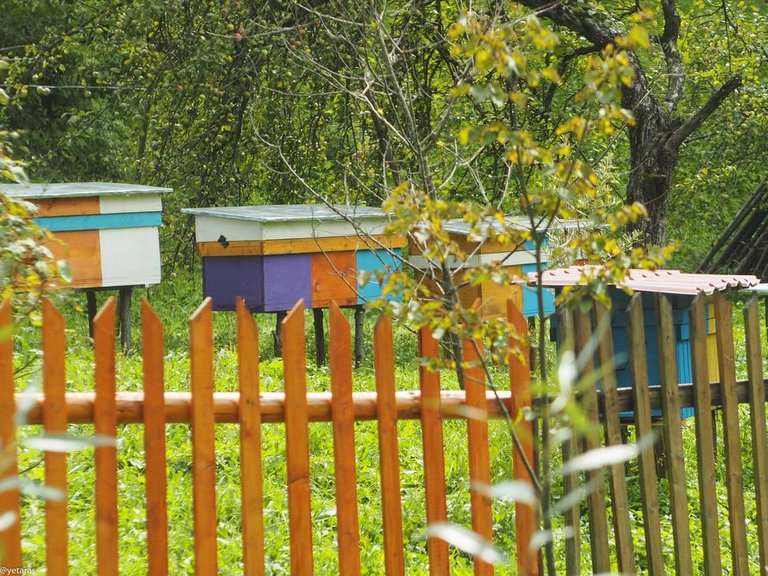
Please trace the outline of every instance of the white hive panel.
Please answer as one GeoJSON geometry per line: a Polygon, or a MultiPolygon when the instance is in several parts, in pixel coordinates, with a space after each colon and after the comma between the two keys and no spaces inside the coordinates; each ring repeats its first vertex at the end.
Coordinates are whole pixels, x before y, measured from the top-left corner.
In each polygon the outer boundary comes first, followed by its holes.
{"type": "Polygon", "coordinates": [[[161,270],[158,231],[157,227],[143,227],[139,228],[99,230],[101,251],[102,283],[103,287],[116,286],[147,285],[160,283],[161,277],[161,270]]]}
{"type": "Polygon", "coordinates": [[[310,238],[349,237],[383,234],[387,222],[376,222],[364,221],[354,224],[344,221],[305,221],[264,223],[263,240],[270,240],[297,239],[310,238]]]}
{"type": "Polygon", "coordinates": [[[238,219],[225,218],[213,216],[196,215],[196,242],[214,242],[219,240],[220,236],[224,236],[229,241],[253,241],[262,240],[262,224],[258,222],[238,219]]]}
{"type": "Polygon", "coordinates": [[[159,212],[163,209],[160,195],[118,195],[113,196],[100,196],[100,213],[105,214],[144,212],[159,212]]]}

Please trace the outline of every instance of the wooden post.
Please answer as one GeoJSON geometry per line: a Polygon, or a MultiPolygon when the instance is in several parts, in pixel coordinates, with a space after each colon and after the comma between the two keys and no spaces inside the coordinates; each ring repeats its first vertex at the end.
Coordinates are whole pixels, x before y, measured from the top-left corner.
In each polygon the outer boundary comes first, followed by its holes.
{"type": "MultiPolygon", "coordinates": [[[[580,370],[580,376],[587,385],[583,388],[582,404],[587,420],[593,424],[594,434],[587,433],[583,441],[587,450],[595,450],[601,448],[597,393],[594,375],[594,353],[587,352],[593,344],[592,319],[591,310],[587,311],[582,308],[575,312],[575,331],[577,348],[579,355],[589,354],[584,360],[580,370]]],[[[610,569],[610,554],[605,496],[605,484],[603,470],[585,470],[585,477],[591,485],[587,498],[592,569],[593,573],[608,573],[610,569]]]]}
{"type": "Polygon", "coordinates": [[[350,338],[350,326],[340,308],[332,301],[329,310],[330,339],[335,344],[330,347],[330,361],[334,447],[334,471],[336,483],[336,497],[339,558],[339,576],[359,576],[361,573],[356,461],[354,411],[352,387],[352,358],[350,338]]]}
{"type": "MultiPolygon", "coordinates": [[[[604,305],[597,302],[596,308],[597,332],[599,340],[598,346],[600,385],[604,401],[604,427],[607,446],[615,446],[628,443],[621,435],[627,432],[627,427],[621,428],[619,412],[612,327],[610,310],[604,305]]],[[[631,527],[630,510],[627,491],[625,465],[619,462],[609,468],[609,478],[612,497],[614,534],[618,567],[620,572],[630,574],[636,573],[631,527]]]]}
{"type": "Polygon", "coordinates": [[[241,506],[243,569],[244,576],[263,576],[265,572],[264,541],[262,461],[261,421],[258,328],[243,299],[238,298],[236,303],[238,331],[238,372],[240,403],[239,411],[241,474],[241,506]]]}
{"type": "Polygon", "coordinates": [[[93,289],[85,290],[86,295],[89,335],[92,339],[94,335],[93,322],[97,311],[96,294],[93,289]]]}
{"type": "Polygon", "coordinates": [[[132,342],[131,335],[131,319],[132,297],[132,287],[123,287],[119,289],[118,302],[119,315],[120,333],[122,347],[124,352],[130,350],[132,342]]]}
{"type": "MultiPolygon", "coordinates": [[[[420,377],[422,441],[424,464],[424,483],[427,525],[447,521],[447,514],[445,467],[445,456],[442,419],[440,411],[440,371],[433,371],[422,363],[419,368],[420,377]]],[[[430,575],[435,576],[450,574],[448,542],[434,537],[427,540],[427,544],[430,566],[430,575]]],[[[438,359],[440,355],[439,342],[432,335],[431,330],[427,327],[422,327],[419,332],[419,356],[423,359],[438,359]]]]}
{"type": "Polygon", "coordinates": [[[166,420],[164,406],[165,395],[164,372],[164,329],[158,316],[145,298],[142,303],[142,346],[144,375],[144,404],[143,415],[145,460],[146,464],[145,473],[146,511],[148,572],[148,576],[168,576],[168,528],[166,458],[166,420]]]}
{"type": "MultiPolygon", "coordinates": [[[[508,299],[507,304],[507,319],[515,329],[518,337],[509,340],[509,379],[512,402],[510,413],[521,444],[513,450],[513,478],[533,484],[533,480],[525,464],[524,459],[535,469],[536,450],[534,444],[535,434],[532,421],[521,417],[524,411],[530,409],[532,403],[531,390],[531,372],[530,361],[534,349],[528,337],[532,324],[527,321],[513,299],[508,299]]],[[[539,553],[530,549],[530,543],[538,526],[537,509],[528,504],[519,502],[516,505],[517,564],[519,573],[523,575],[536,576],[544,572],[539,570],[539,553]]]]}
{"type": "MultiPolygon", "coordinates": [[[[464,370],[466,397],[466,403],[469,408],[474,409],[478,417],[467,419],[467,427],[469,466],[471,519],[473,532],[488,542],[492,541],[493,533],[492,529],[493,521],[491,498],[475,485],[491,485],[488,423],[484,417],[487,413],[486,376],[479,350],[480,343],[463,340],[463,357],[471,366],[464,370]]],[[[494,566],[476,557],[474,561],[474,576],[494,576],[494,566]]]]}
{"type": "MultiPolygon", "coordinates": [[[[65,322],[61,314],[49,300],[43,299],[42,305],[43,321],[42,332],[43,360],[43,422],[46,434],[65,434],[67,430],[66,390],[66,355],[65,322]]],[[[69,549],[68,543],[67,464],[67,453],[45,451],[45,486],[61,491],[63,498],[45,500],[45,523],[46,569],[48,574],[60,574],[64,576],[68,575],[69,549]]]]}
{"type": "Polygon", "coordinates": [[[746,529],[743,483],[743,465],[741,459],[741,452],[738,407],[734,354],[734,341],[732,319],[732,304],[719,292],[714,298],[715,308],[717,348],[722,400],[723,438],[722,442],[726,464],[726,478],[728,498],[728,513],[732,551],[732,575],[743,576],[749,573],[748,566],[748,549],[746,529]]]}
{"type": "Polygon", "coordinates": [[[672,516],[673,540],[677,573],[686,574],[693,572],[689,523],[689,513],[686,490],[686,479],[679,395],[677,377],[677,359],[675,347],[675,329],[672,305],[667,297],[662,294],[656,294],[657,334],[660,382],[662,394],[662,412],[665,423],[662,427],[662,435],[665,451],[665,466],[667,471],[670,507],[672,516]]]}
{"type": "Polygon", "coordinates": [[[385,573],[389,576],[405,576],[405,560],[404,556],[399,449],[398,445],[394,363],[394,350],[391,318],[382,315],[374,329],[374,363],[377,398],[376,408],[378,424],[379,454],[379,464],[381,476],[382,512],[384,541],[385,573]]]}
{"type": "Polygon", "coordinates": [[[355,329],[354,357],[355,361],[355,367],[358,368],[362,365],[364,358],[364,310],[363,306],[359,305],[355,307],[355,315],[354,319],[355,329]]]}
{"type": "Polygon", "coordinates": [[[768,444],[766,427],[765,386],[763,372],[763,356],[760,338],[759,315],[759,307],[757,296],[752,296],[744,308],[745,330],[748,362],[749,394],[752,439],[753,445],[753,468],[755,476],[755,494],[757,506],[757,520],[760,566],[765,567],[768,563],[768,491],[766,491],[766,482],[768,482],[768,444]]]}
{"type": "MultiPolygon", "coordinates": [[[[646,346],[645,338],[642,301],[642,295],[638,293],[633,296],[627,309],[627,330],[631,378],[635,412],[636,438],[640,440],[653,436],[652,427],[646,346]]],[[[638,456],[640,489],[643,512],[643,525],[645,533],[646,561],[649,576],[660,576],[664,574],[663,552],[660,525],[658,490],[658,485],[653,454],[648,450],[642,450],[638,456]]]]}
{"type": "Polygon", "coordinates": [[[286,316],[286,311],[278,311],[275,315],[275,328],[273,333],[274,347],[274,353],[276,357],[282,356],[282,323],[286,316]]]}
{"type": "MultiPolygon", "coordinates": [[[[579,576],[581,572],[581,525],[580,502],[574,502],[564,510],[565,523],[572,529],[572,536],[565,541],[565,573],[569,576],[579,576]]],[[[574,345],[574,324],[573,313],[565,307],[561,307],[559,312],[558,335],[558,348],[563,351],[571,350],[574,345]]],[[[577,443],[574,437],[570,437],[563,442],[561,446],[563,463],[578,455],[577,450],[577,443]]],[[[570,494],[577,490],[581,483],[578,473],[572,472],[564,475],[563,482],[563,489],[565,494],[570,494]]],[[[545,417],[542,421],[542,436],[549,435],[549,423],[545,417]]]]}
{"type": "Polygon", "coordinates": [[[316,362],[318,366],[325,364],[326,358],[325,336],[324,331],[323,312],[323,308],[314,308],[313,311],[314,326],[316,357],[316,362]]]}

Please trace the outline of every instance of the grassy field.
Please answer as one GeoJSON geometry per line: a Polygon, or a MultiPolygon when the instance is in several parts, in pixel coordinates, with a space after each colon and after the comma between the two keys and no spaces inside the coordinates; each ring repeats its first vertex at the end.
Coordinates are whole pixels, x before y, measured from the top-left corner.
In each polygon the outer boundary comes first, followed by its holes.
{"type": "MultiPolygon", "coordinates": [[[[146,574],[143,437],[141,425],[121,426],[118,437],[120,534],[120,565],[122,575],[146,574]]],[[[193,551],[191,477],[191,437],[189,425],[168,425],[168,489],[171,574],[193,574],[193,551]]],[[[310,435],[314,553],[316,574],[337,574],[335,498],[330,424],[311,424],[310,435]]],[[[196,279],[180,275],[151,290],[148,296],[166,326],[166,390],[189,391],[189,372],[187,319],[201,299],[196,279]]],[[[222,574],[240,573],[241,559],[238,426],[225,424],[217,426],[217,501],[219,521],[219,560],[222,574]]],[[[289,573],[284,427],[276,423],[263,425],[266,551],[269,574],[289,573]]],[[[399,423],[402,494],[407,574],[427,574],[420,426],[414,420],[399,423]]],[[[383,574],[384,561],[378,467],[378,440],[375,422],[360,422],[356,429],[359,505],[364,574],[383,574]]],[[[93,574],[95,559],[93,496],[94,490],[93,453],[88,450],[71,454],[69,492],[71,573],[93,574]]],[[[445,433],[449,520],[470,526],[466,424],[451,420],[444,425],[445,433]]],[[[75,294],[61,306],[68,320],[67,388],[72,391],[93,390],[93,357],[85,320],[83,295],[75,294]]],[[[217,391],[237,391],[234,314],[218,313],[214,316],[216,379],[217,391]]],[[[690,418],[683,423],[691,528],[695,564],[702,562],[694,421],[690,418]]],[[[24,551],[28,567],[44,567],[44,500],[27,496],[23,503],[24,551]]],[[[275,320],[266,315],[259,317],[261,337],[261,379],[263,391],[282,391],[282,361],[274,356],[271,332],[275,320]]],[[[397,329],[395,339],[397,388],[404,390],[418,389],[415,337],[405,329],[397,329]]],[[[511,440],[504,422],[490,422],[492,473],[494,482],[511,478],[511,440]]],[[[134,319],[134,352],[118,356],[118,391],[136,391],[142,387],[139,321],[134,319]]],[[[34,361],[40,343],[36,328],[25,329],[18,357],[21,376],[19,386],[39,387],[39,368],[34,361]]],[[[637,560],[642,564],[645,550],[637,462],[626,465],[637,560]]],[[[515,529],[512,502],[494,503],[495,542],[514,560],[515,529]]],[[[749,518],[756,518],[747,409],[742,405],[742,454],[745,467],[745,501],[749,518]]],[[[372,314],[367,318],[366,363],[354,373],[355,390],[375,389],[372,364],[372,314]]],[[[43,481],[42,453],[26,448],[20,456],[24,477],[43,481]]],[[[729,571],[726,485],[718,482],[724,569],[729,571]]],[[[308,390],[325,391],[330,389],[328,368],[308,362],[308,390]]],[[[671,550],[672,540],[666,480],[659,481],[664,545],[671,550]]],[[[465,554],[453,549],[452,574],[472,574],[472,563],[465,554]]],[[[757,566],[757,534],[753,521],[747,526],[752,566],[757,566]]],[[[739,377],[744,376],[742,327],[737,321],[736,341],[739,377]]],[[[589,573],[588,529],[583,505],[582,540],[585,573],[589,573]]],[[[563,563],[562,522],[555,522],[558,565],[563,563]]],[[[94,435],[92,426],[70,426],[72,433],[88,437],[94,435]]],[[[456,388],[455,378],[445,375],[444,388],[456,388]]],[[[665,560],[670,573],[674,571],[674,557],[670,552],[665,560]]],[[[40,434],[40,427],[26,426],[24,435],[40,434]]],[[[497,574],[515,574],[511,566],[500,566],[497,574]]],[[[312,331],[307,323],[308,351],[313,350],[312,331]]],[[[723,466],[722,447],[717,462],[723,466]]]]}

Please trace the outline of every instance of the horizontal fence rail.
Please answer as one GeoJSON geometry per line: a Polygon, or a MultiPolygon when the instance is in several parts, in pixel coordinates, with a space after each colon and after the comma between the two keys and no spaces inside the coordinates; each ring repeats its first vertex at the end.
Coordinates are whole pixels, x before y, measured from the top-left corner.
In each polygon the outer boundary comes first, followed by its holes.
{"type": "MultiPolygon", "coordinates": [[[[63,403],[68,424],[90,424],[94,422],[95,393],[90,392],[67,392],[63,403]]],[[[115,398],[118,424],[142,424],[144,420],[145,394],[141,392],[117,392],[115,398]]],[[[167,423],[191,423],[191,394],[187,392],[165,392],[162,397],[162,409],[167,423]]],[[[237,392],[214,392],[212,408],[215,423],[239,424],[241,394],[237,392]]],[[[467,419],[465,391],[441,390],[435,404],[442,419],[467,419]]],[[[333,395],[326,392],[307,392],[308,422],[333,422],[333,395]]],[[[398,420],[419,420],[422,416],[423,403],[421,393],[416,391],[400,391],[395,393],[395,408],[398,420]]],[[[260,392],[260,414],[262,423],[285,423],[285,397],[283,393],[260,392]]],[[[377,392],[353,392],[351,404],[355,421],[374,421],[377,417],[377,392]]],[[[15,395],[17,405],[23,406],[26,424],[42,424],[45,395],[41,393],[19,393],[15,395]]],[[[510,391],[486,392],[487,414],[488,419],[504,418],[503,404],[507,411],[512,411],[516,405],[510,391]]],[[[631,388],[619,388],[616,392],[615,411],[627,413],[636,409],[631,388]]],[[[692,384],[678,384],[680,408],[695,407],[696,387],[692,384]]],[[[752,403],[753,384],[747,380],[737,380],[734,387],[738,404],[752,403]]],[[[649,406],[652,410],[661,410],[663,405],[661,386],[648,386],[649,406]]],[[[712,407],[722,407],[721,382],[708,383],[712,407]]],[[[604,393],[598,389],[597,394],[600,419],[606,415],[604,393]]],[[[537,397],[532,400],[533,407],[544,405],[544,398],[537,397]]],[[[766,391],[763,397],[768,403],[768,380],[764,380],[762,386],[766,391]]]]}
{"type": "MultiPolygon", "coordinates": [[[[68,424],[90,424],[94,422],[95,394],[90,392],[67,392],[64,397],[63,406],[68,424]]],[[[145,420],[145,394],[141,392],[118,392],[115,396],[117,424],[142,424],[145,420]]],[[[161,399],[163,412],[166,423],[192,423],[191,392],[165,392],[161,399]]],[[[211,410],[215,423],[238,424],[240,419],[241,392],[214,392],[211,410]]],[[[442,390],[434,401],[435,408],[442,419],[467,419],[466,393],[462,391],[442,390]]],[[[262,423],[285,423],[286,398],[284,393],[261,392],[259,396],[259,415],[262,423]]],[[[394,409],[398,420],[420,420],[425,406],[419,391],[395,392],[394,409]]],[[[307,392],[307,416],[309,422],[333,422],[333,394],[324,392],[307,392]]],[[[350,405],[354,421],[375,421],[377,417],[378,396],[376,392],[353,392],[350,405]]],[[[17,404],[24,407],[26,424],[43,424],[42,418],[45,395],[38,393],[18,393],[16,397],[17,404]]],[[[508,410],[511,406],[511,395],[509,391],[488,392],[486,396],[488,418],[497,419],[505,417],[499,402],[500,400],[508,410]]]]}
{"type": "MultiPolygon", "coordinates": [[[[166,392],[162,324],[146,301],[142,307],[144,392],[117,392],[114,303],[111,299],[94,319],[94,392],[66,392],[64,318],[47,300],[43,305],[43,393],[14,393],[12,341],[0,338],[0,441],[11,463],[0,471],[5,481],[17,474],[14,413],[20,412],[25,424],[42,425],[47,433],[64,433],[70,424],[94,424],[98,436],[115,436],[122,423],[144,426],[147,563],[149,575],[167,575],[174,542],[169,541],[167,424],[191,424],[191,512],[194,528],[194,571],[202,575],[233,567],[220,565],[216,425],[238,425],[242,571],[249,576],[267,573],[264,489],[264,459],[263,424],[284,424],[284,462],[290,542],[288,548],[291,574],[314,574],[315,516],[311,471],[310,424],[332,423],[333,452],[323,456],[333,461],[338,571],[345,576],[367,572],[360,511],[356,421],[376,423],[384,571],[388,574],[410,573],[403,548],[411,535],[404,533],[403,479],[398,422],[413,419],[421,423],[423,514],[430,525],[448,520],[446,470],[452,466],[443,435],[446,420],[466,420],[467,476],[474,486],[490,483],[493,458],[508,458],[515,478],[534,485],[530,472],[542,455],[533,420],[522,415],[554,401],[533,395],[527,353],[509,355],[509,390],[488,391],[484,369],[473,363],[465,369],[466,391],[441,390],[440,373],[419,367],[420,390],[396,391],[393,324],[382,317],[374,332],[375,391],[353,392],[350,325],[338,307],[331,305],[330,392],[308,393],[302,304],[298,304],[283,321],[284,393],[260,392],[258,329],[242,301],[236,306],[239,392],[216,392],[211,302],[207,299],[190,318],[190,392],[166,392]],[[518,434],[500,453],[489,441],[489,421],[510,416],[518,434]]],[[[575,397],[593,431],[581,437],[570,437],[562,443],[563,462],[605,447],[620,447],[633,430],[637,440],[656,429],[657,453],[647,449],[604,469],[574,469],[555,481],[564,498],[556,512],[573,535],[558,550],[567,575],[595,572],[705,574],[758,573],[768,560],[768,444],[766,433],[766,391],[759,311],[756,298],[744,305],[744,343],[735,343],[732,303],[721,297],[714,297],[716,333],[707,334],[704,297],[696,296],[689,310],[691,383],[677,384],[677,363],[685,360],[675,345],[676,328],[668,299],[660,295],[652,301],[658,326],[648,331],[641,296],[635,295],[626,311],[610,311],[600,306],[560,312],[559,347],[574,343],[583,384],[575,397]],[[625,314],[632,388],[617,388],[612,332],[603,328],[610,317],[625,314]],[[737,380],[736,355],[744,353],[747,379],[737,380]],[[655,339],[659,366],[648,364],[650,339],[655,339]],[[694,408],[693,428],[680,418],[684,408],[694,408]],[[717,380],[712,382],[712,353],[717,357],[717,380]],[[751,459],[741,458],[745,442],[750,443],[751,459]],[[661,384],[648,385],[652,367],[661,384]],[[583,504],[567,498],[582,490],[583,504]],[[718,427],[713,409],[722,413],[718,427]]],[[[116,574],[119,568],[118,449],[112,444],[95,446],[95,568],[97,574],[116,574]]],[[[66,498],[44,502],[47,573],[68,574],[71,556],[69,525],[73,503],[66,498]]],[[[539,510],[521,502],[515,504],[516,574],[539,575],[540,553],[529,546],[539,531],[539,510]]],[[[469,528],[487,540],[493,538],[495,502],[474,487],[469,493],[469,528]]],[[[449,574],[456,559],[446,541],[433,536],[426,542],[424,560],[432,574],[449,574]]],[[[0,533],[0,567],[22,567],[22,533],[17,524],[0,533]]],[[[46,451],[45,483],[70,495],[67,453],[46,451]]],[[[0,490],[0,513],[21,511],[19,490],[0,490]]],[[[437,358],[440,344],[424,329],[419,334],[419,356],[437,358]]],[[[527,329],[526,321],[510,301],[507,316],[521,334],[527,329]]],[[[483,352],[481,343],[464,342],[465,359],[475,361],[483,352]]],[[[0,335],[12,324],[8,302],[0,304],[0,335]]],[[[474,574],[495,574],[495,567],[479,556],[474,562],[474,574]]]]}

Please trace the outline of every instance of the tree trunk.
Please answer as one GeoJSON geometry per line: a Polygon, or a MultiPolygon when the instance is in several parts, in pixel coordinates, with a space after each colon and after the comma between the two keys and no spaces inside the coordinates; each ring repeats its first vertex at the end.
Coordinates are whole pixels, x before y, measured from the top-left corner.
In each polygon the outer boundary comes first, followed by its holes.
{"type": "Polygon", "coordinates": [[[636,116],[636,124],[629,129],[630,145],[630,174],[627,189],[627,203],[638,202],[644,204],[649,217],[638,222],[636,227],[640,232],[643,243],[647,245],[662,246],[667,243],[668,199],[678,159],[677,150],[669,150],[665,144],[670,134],[668,122],[658,109],[653,112],[646,110],[636,116]]]}

